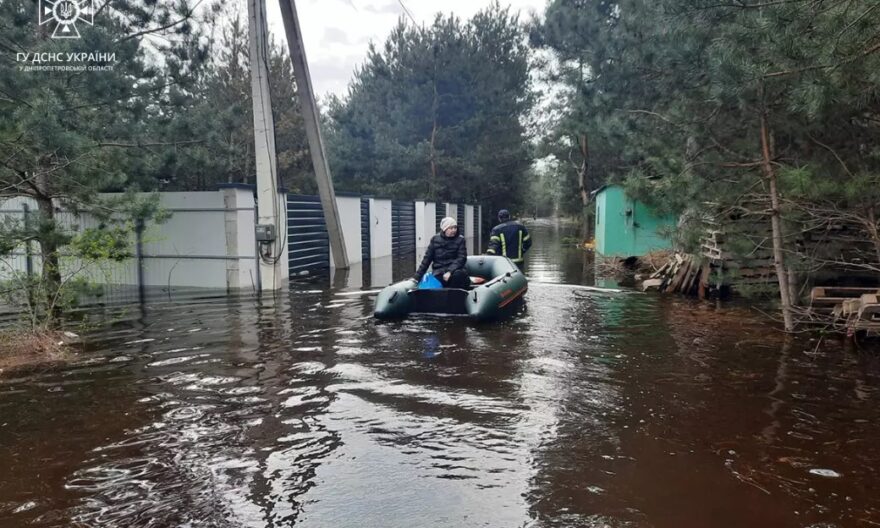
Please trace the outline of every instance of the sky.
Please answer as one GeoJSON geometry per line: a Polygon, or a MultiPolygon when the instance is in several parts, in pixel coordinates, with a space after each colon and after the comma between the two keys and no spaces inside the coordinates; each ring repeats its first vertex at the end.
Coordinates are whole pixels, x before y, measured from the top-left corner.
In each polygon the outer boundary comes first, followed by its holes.
{"type": "MultiPolygon", "coordinates": [[[[401,16],[407,16],[398,0],[297,0],[296,5],[305,43],[305,48],[316,96],[323,100],[330,92],[343,97],[356,66],[364,63],[370,40],[381,46],[401,16]]],[[[491,4],[491,0],[402,0],[403,4],[418,24],[430,24],[437,12],[452,13],[464,20],[491,4]]],[[[528,19],[530,13],[542,11],[548,0],[500,0],[501,5],[510,5],[513,11],[520,11],[522,20],[528,19]]],[[[270,31],[277,40],[284,34],[278,0],[267,0],[267,14],[270,31]]]]}

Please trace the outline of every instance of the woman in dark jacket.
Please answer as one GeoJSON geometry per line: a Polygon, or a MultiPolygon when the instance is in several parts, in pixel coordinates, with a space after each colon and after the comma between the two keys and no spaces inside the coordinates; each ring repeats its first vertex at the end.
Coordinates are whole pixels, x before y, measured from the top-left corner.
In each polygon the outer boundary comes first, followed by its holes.
{"type": "Polygon", "coordinates": [[[466,270],[467,251],[465,238],[458,235],[457,221],[453,218],[447,217],[441,221],[439,233],[432,238],[420,266],[413,278],[418,283],[429,267],[433,263],[432,273],[446,288],[467,288],[470,280],[466,270]]]}

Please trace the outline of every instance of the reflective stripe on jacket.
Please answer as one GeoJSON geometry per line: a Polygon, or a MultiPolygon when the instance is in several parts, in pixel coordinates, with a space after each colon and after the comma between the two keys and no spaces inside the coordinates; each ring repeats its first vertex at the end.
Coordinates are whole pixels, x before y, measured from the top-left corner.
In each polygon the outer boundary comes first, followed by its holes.
{"type": "Polygon", "coordinates": [[[506,256],[516,263],[520,263],[524,261],[524,256],[531,246],[531,240],[530,235],[525,227],[520,222],[511,220],[498,225],[493,228],[490,234],[489,245],[487,253],[492,254],[506,256]]]}

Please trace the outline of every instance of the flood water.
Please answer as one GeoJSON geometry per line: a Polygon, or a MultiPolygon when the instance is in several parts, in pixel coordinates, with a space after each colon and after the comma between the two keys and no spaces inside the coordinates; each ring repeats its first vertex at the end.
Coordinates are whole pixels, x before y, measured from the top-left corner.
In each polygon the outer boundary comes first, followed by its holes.
{"type": "MultiPolygon", "coordinates": [[[[371,286],[338,280],[297,284],[278,298],[187,298],[105,311],[105,328],[90,332],[91,346],[78,362],[61,370],[0,380],[0,526],[7,527],[641,527],[839,527],[880,525],[880,419],[880,362],[875,352],[846,349],[837,341],[786,340],[761,314],[744,309],[641,293],[604,293],[568,286],[593,282],[580,250],[560,246],[564,229],[533,228],[534,245],[527,271],[532,280],[523,312],[506,322],[481,325],[432,317],[380,324],[373,320],[371,286]]],[[[398,266],[394,275],[407,276],[413,270],[398,266]]]]}

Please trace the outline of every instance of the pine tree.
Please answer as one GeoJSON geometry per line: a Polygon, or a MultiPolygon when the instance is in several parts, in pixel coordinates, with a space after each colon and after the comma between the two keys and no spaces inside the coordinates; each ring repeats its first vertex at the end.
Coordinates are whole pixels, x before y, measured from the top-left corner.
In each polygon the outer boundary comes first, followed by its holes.
{"type": "Polygon", "coordinates": [[[417,28],[401,22],[381,48],[371,47],[365,64],[357,71],[344,100],[334,99],[330,103],[328,144],[334,176],[339,186],[348,190],[410,198],[422,197],[449,202],[483,203],[489,211],[504,207],[515,209],[525,199],[525,182],[533,157],[526,126],[533,99],[529,86],[530,54],[523,29],[516,16],[496,5],[463,22],[454,17],[438,16],[431,26],[417,28]]]}
{"type": "Polygon", "coordinates": [[[772,250],[786,330],[794,329],[793,306],[806,279],[804,272],[815,268],[816,256],[802,254],[795,241],[805,229],[816,229],[817,200],[860,221],[866,234],[878,231],[871,197],[859,201],[852,189],[877,179],[876,149],[869,138],[877,138],[879,14],[869,2],[851,1],[732,2],[728,4],[701,0],[651,2],[631,0],[611,4],[556,0],[549,6],[539,35],[565,65],[578,61],[589,65],[586,85],[563,77],[570,89],[565,116],[590,134],[591,155],[597,148],[609,153],[604,164],[590,163],[601,179],[624,181],[631,193],[662,210],[700,217],[731,211],[767,222],[771,244],[754,243],[772,250]],[[809,193],[827,187],[839,189],[809,193]]]}
{"type": "MultiPolygon", "coordinates": [[[[13,0],[0,4],[0,46],[5,54],[0,65],[0,184],[2,197],[25,196],[35,200],[39,209],[29,224],[7,224],[0,235],[5,249],[13,248],[22,240],[35,240],[40,248],[45,296],[39,302],[55,308],[61,285],[60,255],[63,249],[91,251],[99,255],[111,253],[125,235],[110,220],[111,213],[122,213],[126,202],[112,203],[98,197],[100,192],[149,188],[157,152],[172,145],[151,126],[174,109],[178,100],[184,97],[205,58],[206,45],[195,24],[195,8],[185,0],[165,5],[127,1],[105,3],[96,15],[94,27],[79,23],[80,39],[53,39],[51,25],[38,26],[37,1],[13,0]],[[30,57],[64,56],[68,53],[113,53],[116,60],[107,71],[27,71],[23,66],[37,64],[32,58],[19,61],[21,54],[30,57]],[[56,210],[59,206],[76,213],[87,213],[103,221],[100,227],[75,237],[58,221],[56,210]],[[110,245],[101,249],[94,245],[102,241],[110,245]],[[151,36],[161,33],[164,38],[150,41],[151,36]]],[[[144,204],[128,202],[129,213],[143,216],[152,209],[144,204]]],[[[52,320],[58,315],[54,309],[45,314],[52,320]]],[[[214,11],[208,7],[202,14],[210,17],[214,11]]]]}

